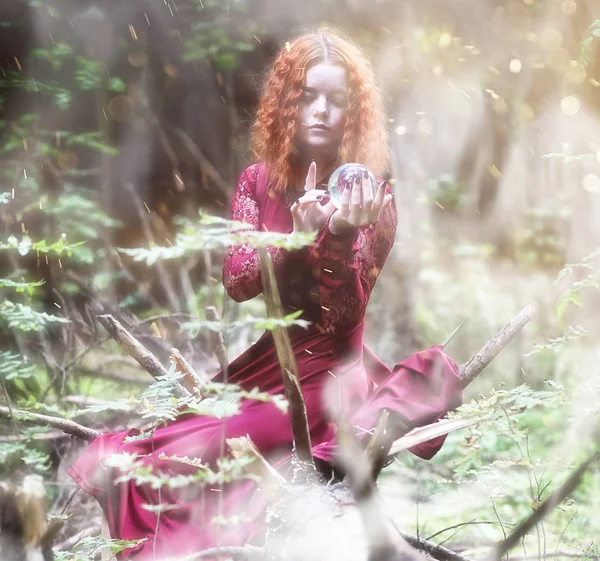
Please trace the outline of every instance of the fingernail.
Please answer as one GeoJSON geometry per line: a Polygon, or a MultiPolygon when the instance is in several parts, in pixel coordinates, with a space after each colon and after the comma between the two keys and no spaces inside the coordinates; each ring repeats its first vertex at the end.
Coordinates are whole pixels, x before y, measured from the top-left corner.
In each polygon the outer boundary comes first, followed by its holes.
{"type": "Polygon", "coordinates": [[[365,169],[363,176],[364,174],[364,177],[365,179],[369,177],[369,175],[367,171],[365,169]]]}
{"type": "Polygon", "coordinates": [[[357,185],[360,183],[360,178],[358,177],[356,177],[355,182],[357,185]]]}

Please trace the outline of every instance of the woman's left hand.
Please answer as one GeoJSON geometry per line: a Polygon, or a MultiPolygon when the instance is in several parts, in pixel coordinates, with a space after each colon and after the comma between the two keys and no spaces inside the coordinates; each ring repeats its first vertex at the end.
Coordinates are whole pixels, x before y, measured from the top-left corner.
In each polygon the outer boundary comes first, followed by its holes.
{"type": "Polygon", "coordinates": [[[353,183],[352,188],[344,190],[341,199],[341,207],[330,217],[329,228],[332,233],[337,234],[359,227],[377,223],[382,212],[388,204],[392,202],[393,196],[386,193],[385,182],[381,182],[374,194],[375,187],[370,178],[362,176],[353,183]]]}

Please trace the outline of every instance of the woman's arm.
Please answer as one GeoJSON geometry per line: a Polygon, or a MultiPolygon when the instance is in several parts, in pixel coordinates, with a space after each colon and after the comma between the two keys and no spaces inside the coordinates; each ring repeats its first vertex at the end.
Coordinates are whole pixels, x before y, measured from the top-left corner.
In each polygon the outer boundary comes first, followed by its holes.
{"type": "MultiPolygon", "coordinates": [[[[262,292],[259,257],[256,248],[250,244],[243,244],[235,246],[231,246],[224,259],[223,272],[223,283],[230,297],[239,302],[253,298],[262,292]]],[[[232,201],[232,209],[231,216],[232,220],[244,222],[250,225],[254,231],[258,231],[260,222],[259,207],[256,197],[256,186],[261,164],[254,164],[246,169],[242,174],[232,201]]],[[[271,256],[276,267],[284,259],[285,250],[268,246],[267,250],[271,256]]]]}
{"type": "MultiPolygon", "coordinates": [[[[393,200],[382,211],[377,224],[361,227],[339,235],[332,234],[327,224],[322,229],[315,246],[310,253],[310,258],[313,262],[319,282],[322,311],[322,327],[330,333],[355,325],[364,316],[371,292],[394,242],[397,222],[397,213],[393,200]]],[[[391,188],[387,185],[385,194],[391,194],[391,188]]]]}

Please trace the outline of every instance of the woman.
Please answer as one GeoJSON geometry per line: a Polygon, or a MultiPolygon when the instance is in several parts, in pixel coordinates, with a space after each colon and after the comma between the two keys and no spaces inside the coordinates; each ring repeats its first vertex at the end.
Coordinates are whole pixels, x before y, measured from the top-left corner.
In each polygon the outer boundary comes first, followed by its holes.
{"type": "MultiPolygon", "coordinates": [[[[329,30],[320,30],[287,43],[273,63],[265,83],[253,133],[254,151],[260,161],[244,170],[232,202],[232,218],[250,224],[254,229],[283,232],[318,231],[315,245],[294,252],[270,247],[285,312],[303,310],[302,317],[312,322],[309,328],[294,327],[289,330],[306,404],[314,456],[324,470],[333,460],[336,431],[332,416],[341,414],[361,432],[373,427],[380,409],[387,408],[394,417],[414,426],[433,422],[460,404],[461,394],[456,365],[436,347],[414,356],[390,370],[362,345],[364,317],[369,296],[393,243],[397,218],[391,190],[383,180],[377,186],[363,176],[345,191],[338,211],[321,189],[336,165],[354,161],[383,173],[388,163],[385,123],[380,94],[369,64],[359,49],[329,30]]],[[[123,554],[121,558],[192,553],[216,545],[231,545],[259,539],[264,501],[251,482],[230,483],[217,490],[194,485],[175,491],[150,489],[127,482],[115,484],[116,472],[106,465],[105,458],[114,453],[136,454],[155,469],[173,474],[193,473],[193,467],[177,461],[174,456],[194,457],[212,465],[223,454],[225,438],[249,435],[261,452],[280,466],[290,459],[292,436],[288,417],[271,403],[245,401],[239,414],[223,420],[189,415],[155,431],[152,438],[122,442],[133,431],[102,436],[95,440],[69,472],[82,488],[100,500],[113,537],[148,540],[123,554]],[[159,518],[143,505],[166,505],[159,518]],[[216,514],[230,520],[226,525],[213,524],[216,514]]],[[[282,395],[283,384],[272,336],[267,333],[214,379],[282,395]]],[[[239,302],[252,298],[262,291],[257,249],[246,244],[231,248],[224,262],[223,281],[230,296],[239,302]]],[[[412,450],[427,459],[441,447],[441,438],[412,450]]]]}

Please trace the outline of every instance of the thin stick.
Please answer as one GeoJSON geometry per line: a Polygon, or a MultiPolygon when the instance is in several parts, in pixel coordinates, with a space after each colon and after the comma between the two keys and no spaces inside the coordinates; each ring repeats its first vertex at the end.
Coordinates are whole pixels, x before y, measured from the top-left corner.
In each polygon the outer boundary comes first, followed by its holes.
{"type": "Polygon", "coordinates": [[[522,538],[544,518],[553,511],[555,507],[570,495],[578,486],[583,476],[592,464],[600,459],[600,452],[596,452],[581,464],[577,469],[573,471],[560,487],[555,491],[527,518],[519,524],[515,530],[492,551],[489,557],[489,561],[500,561],[504,555],[520,542],[522,538]]]}
{"type": "Polygon", "coordinates": [[[230,184],[225,181],[209,160],[201,151],[195,142],[180,128],[174,127],[173,129],[176,136],[178,136],[192,156],[197,160],[201,170],[207,173],[207,174],[222,191],[224,193],[228,193],[231,188],[230,184]]]}
{"type": "Polygon", "coordinates": [[[193,394],[195,392],[205,385],[205,381],[192,367],[179,351],[177,348],[171,348],[171,360],[175,367],[177,372],[183,375],[184,387],[193,394]]]}
{"type": "MultiPolygon", "coordinates": [[[[163,261],[158,260],[155,264],[157,275],[162,288],[169,303],[171,309],[177,312],[182,312],[182,307],[172,280],[167,270],[163,261]]],[[[155,239],[144,203],[137,192],[134,184],[126,181],[126,187],[131,195],[142,226],[142,229],[149,244],[155,243],[155,239]]]]}
{"type": "MultiPolygon", "coordinates": [[[[210,341],[219,364],[222,369],[227,365],[227,354],[224,339],[221,330],[211,331],[210,334],[210,341]]],[[[214,306],[207,306],[205,309],[205,313],[206,319],[210,321],[219,322],[220,320],[217,310],[214,306]]]]}
{"type": "MultiPolygon", "coordinates": [[[[314,464],[312,453],[311,441],[305,404],[301,390],[296,360],[289,335],[285,327],[277,326],[272,332],[277,354],[282,372],[285,396],[289,403],[290,419],[296,454],[301,461],[314,464]]],[[[261,266],[263,290],[268,316],[279,319],[283,318],[283,310],[276,282],[272,259],[265,248],[258,248],[261,266]]]]}
{"type": "Polygon", "coordinates": [[[444,349],[451,341],[458,332],[464,325],[469,318],[468,315],[452,332],[448,335],[440,345],[444,349]]]}
{"type": "Polygon", "coordinates": [[[34,413],[27,411],[16,409],[10,410],[8,407],[0,406],[0,417],[15,420],[13,421],[37,425],[53,427],[73,436],[80,438],[87,441],[90,441],[99,436],[100,432],[69,420],[63,419],[57,417],[34,413]]]}
{"type": "MultiPolygon", "coordinates": [[[[115,340],[119,342],[128,354],[134,358],[139,364],[155,378],[168,376],[168,372],[155,356],[124,328],[120,322],[115,319],[112,315],[98,315],[97,319],[115,340]]],[[[186,396],[189,392],[178,383],[178,394],[186,396]]]]}
{"type": "Polygon", "coordinates": [[[434,543],[425,539],[416,536],[400,533],[400,534],[406,541],[411,546],[418,550],[426,553],[439,561],[469,561],[471,560],[443,546],[434,543]]]}
{"type": "Polygon", "coordinates": [[[280,473],[276,471],[260,452],[256,446],[249,437],[229,438],[226,442],[230,449],[234,458],[246,457],[251,456],[255,461],[245,466],[244,470],[248,473],[258,478],[258,485],[265,496],[268,502],[272,503],[281,497],[285,489],[285,480],[280,473]]]}
{"type": "Polygon", "coordinates": [[[536,314],[536,310],[531,305],[522,310],[508,322],[506,326],[496,335],[483,346],[481,350],[468,361],[460,366],[460,376],[463,389],[467,387],[489,364],[498,354],[514,337],[536,314]]]}

